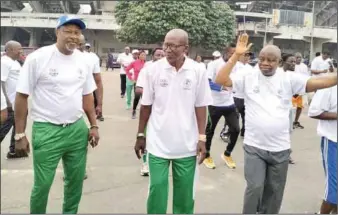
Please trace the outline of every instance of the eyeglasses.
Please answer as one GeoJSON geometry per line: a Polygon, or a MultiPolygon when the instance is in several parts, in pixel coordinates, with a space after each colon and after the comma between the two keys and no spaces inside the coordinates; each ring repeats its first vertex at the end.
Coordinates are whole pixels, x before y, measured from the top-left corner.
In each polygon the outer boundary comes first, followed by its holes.
{"type": "Polygon", "coordinates": [[[172,51],[174,51],[178,49],[178,48],[182,46],[187,46],[184,44],[177,45],[173,44],[163,44],[163,49],[164,51],[168,49],[168,48],[172,51]]]}

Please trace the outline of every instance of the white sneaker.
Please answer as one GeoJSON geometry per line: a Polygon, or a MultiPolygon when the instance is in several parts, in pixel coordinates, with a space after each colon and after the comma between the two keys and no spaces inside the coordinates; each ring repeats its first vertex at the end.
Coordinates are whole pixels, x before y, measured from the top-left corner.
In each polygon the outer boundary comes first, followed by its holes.
{"type": "Polygon", "coordinates": [[[141,176],[149,176],[149,171],[148,164],[147,163],[143,163],[141,169],[141,176]]]}

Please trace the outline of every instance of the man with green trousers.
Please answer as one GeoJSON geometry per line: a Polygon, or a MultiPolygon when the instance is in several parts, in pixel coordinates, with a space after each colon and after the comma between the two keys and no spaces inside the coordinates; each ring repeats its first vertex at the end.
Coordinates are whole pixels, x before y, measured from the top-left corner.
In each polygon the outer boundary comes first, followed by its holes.
{"type": "Polygon", "coordinates": [[[31,113],[33,122],[32,137],[34,180],[34,184],[30,201],[30,214],[45,214],[50,190],[59,161],[62,159],[64,171],[64,191],[63,214],[76,214],[82,194],[83,180],[85,173],[88,140],[94,148],[98,143],[99,137],[94,106],[93,93],[96,88],[90,65],[85,60],[84,54],[77,50],[82,32],[87,26],[79,19],[65,15],[59,18],[56,28],[57,43],[52,45],[40,48],[28,56],[23,66],[18,82],[15,107],[16,123],[15,137],[16,143],[16,153],[27,153],[31,150],[25,132],[28,107],[27,103],[28,97],[32,96],[32,104],[31,113]],[[83,117],[85,112],[91,125],[88,129],[83,117]]]}
{"type": "Polygon", "coordinates": [[[150,181],[147,204],[147,213],[152,214],[163,214],[167,212],[169,167],[172,163],[173,185],[173,208],[172,212],[175,214],[194,214],[194,207],[197,163],[201,164],[205,158],[206,152],[205,144],[206,138],[205,133],[207,114],[207,106],[212,103],[211,93],[206,71],[196,63],[184,55],[189,48],[188,35],[184,30],[178,29],[173,29],[167,33],[163,46],[166,58],[161,59],[144,68],[146,75],[141,104],[140,117],[137,139],[135,146],[135,153],[140,160],[146,149],[148,153],[148,160],[150,181]],[[147,135],[145,139],[144,131],[147,124],[147,135]]]}

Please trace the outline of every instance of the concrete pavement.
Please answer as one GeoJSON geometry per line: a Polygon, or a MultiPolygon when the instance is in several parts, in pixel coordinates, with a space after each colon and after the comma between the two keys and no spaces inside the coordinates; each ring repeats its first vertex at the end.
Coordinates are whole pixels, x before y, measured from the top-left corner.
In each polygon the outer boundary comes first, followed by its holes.
{"type": "MultiPolygon", "coordinates": [[[[88,161],[88,178],[84,184],[83,196],[78,213],[145,213],[148,182],[148,178],[140,176],[140,163],[137,159],[133,150],[138,120],[131,120],[131,111],[125,110],[125,100],[119,97],[119,73],[115,72],[103,72],[104,88],[104,122],[99,122],[101,139],[100,144],[96,149],[90,149],[88,161]]],[[[296,163],[290,166],[284,200],[281,213],[312,213],[318,211],[324,191],[324,173],[322,167],[320,149],[320,140],[316,133],[316,121],[308,118],[304,112],[300,121],[305,126],[304,130],[295,130],[292,136],[292,145],[293,151],[292,156],[296,163]]],[[[237,169],[231,170],[226,167],[220,157],[226,146],[218,136],[222,127],[223,121],[222,119],[217,129],[212,148],[212,155],[217,166],[215,170],[206,169],[202,164],[200,168],[200,176],[196,196],[195,213],[241,213],[245,183],[243,172],[243,161],[242,138],[240,138],[234,151],[233,156],[237,164],[237,169]]],[[[32,158],[16,160],[6,160],[9,143],[9,135],[1,145],[1,213],[29,213],[29,199],[33,181],[32,158]]],[[[48,213],[60,213],[62,209],[63,188],[62,171],[61,164],[57,170],[56,176],[49,196],[48,213]]],[[[170,192],[168,209],[168,213],[171,213],[172,192],[170,192]]],[[[27,135],[31,137],[31,121],[28,122],[27,135]]]]}

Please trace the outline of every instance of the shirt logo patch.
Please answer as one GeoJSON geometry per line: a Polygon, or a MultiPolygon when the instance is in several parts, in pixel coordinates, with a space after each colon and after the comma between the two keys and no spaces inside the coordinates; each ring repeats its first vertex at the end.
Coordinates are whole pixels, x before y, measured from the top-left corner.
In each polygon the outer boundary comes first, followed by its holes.
{"type": "Polygon", "coordinates": [[[169,84],[167,79],[160,79],[160,86],[163,87],[167,87],[169,84]]]}
{"type": "Polygon", "coordinates": [[[49,69],[49,75],[53,77],[56,77],[59,73],[55,70],[57,69],[49,69]]]}
{"type": "Polygon", "coordinates": [[[185,79],[183,83],[183,89],[187,90],[191,90],[192,86],[192,80],[190,79],[185,79]]]}

